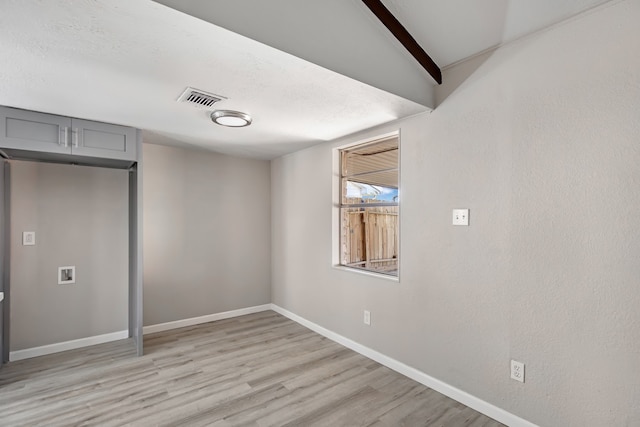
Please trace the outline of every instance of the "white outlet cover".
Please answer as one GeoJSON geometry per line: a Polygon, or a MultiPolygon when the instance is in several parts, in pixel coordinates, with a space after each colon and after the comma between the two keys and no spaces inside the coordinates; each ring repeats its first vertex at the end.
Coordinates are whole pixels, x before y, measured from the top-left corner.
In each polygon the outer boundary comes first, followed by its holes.
{"type": "Polygon", "coordinates": [[[525,373],[525,367],[524,363],[513,360],[511,360],[511,379],[524,383],[525,373]]]}
{"type": "Polygon", "coordinates": [[[76,275],[75,266],[64,266],[58,268],[58,284],[74,284],[76,281],[76,275]]]}
{"type": "Polygon", "coordinates": [[[469,209],[453,209],[452,218],[452,224],[455,225],[459,225],[468,226],[469,224],[469,209]]]}
{"type": "Polygon", "coordinates": [[[364,312],[364,318],[363,320],[365,325],[371,326],[371,316],[370,311],[366,310],[364,312]]]}
{"type": "Polygon", "coordinates": [[[35,232],[33,231],[24,231],[22,237],[22,242],[23,246],[26,246],[35,245],[36,241],[35,232]]]}

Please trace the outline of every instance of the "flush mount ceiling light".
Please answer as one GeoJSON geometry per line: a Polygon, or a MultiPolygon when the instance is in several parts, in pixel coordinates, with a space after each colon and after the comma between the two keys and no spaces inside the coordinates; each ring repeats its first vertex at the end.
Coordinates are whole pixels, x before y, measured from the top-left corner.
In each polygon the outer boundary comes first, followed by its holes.
{"type": "Polygon", "coordinates": [[[211,114],[211,118],[213,122],[219,125],[230,127],[244,127],[250,125],[252,121],[251,117],[248,114],[236,111],[226,110],[216,110],[211,114]]]}

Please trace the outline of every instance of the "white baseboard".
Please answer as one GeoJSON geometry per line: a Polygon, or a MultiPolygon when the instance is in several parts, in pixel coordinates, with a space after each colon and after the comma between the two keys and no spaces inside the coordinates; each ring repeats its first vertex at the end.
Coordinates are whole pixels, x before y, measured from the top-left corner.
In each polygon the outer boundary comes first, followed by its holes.
{"type": "MultiPolygon", "coordinates": [[[[128,338],[128,330],[106,334],[58,343],[27,349],[10,352],[9,361],[15,361],[55,353],[128,338]]],[[[143,334],[158,332],[220,320],[269,310],[273,309],[271,304],[263,304],[265,305],[256,306],[224,312],[159,324],[147,326],[143,327],[143,334]]]]}
{"type": "Polygon", "coordinates": [[[64,342],[10,352],[9,357],[9,361],[16,361],[55,353],[84,347],[119,340],[128,338],[129,336],[128,330],[127,330],[100,335],[83,338],[64,342]]]}
{"type": "Polygon", "coordinates": [[[196,325],[209,322],[231,318],[264,311],[271,310],[273,306],[270,304],[261,305],[213,314],[192,318],[185,319],[148,326],[143,326],[143,334],[147,334],[159,332],[196,325]]]}
{"type": "Polygon", "coordinates": [[[401,362],[318,325],[272,303],[270,309],[318,333],[387,367],[451,398],[483,414],[511,427],[536,427],[536,425],[457,388],[424,373],[401,362]]]}
{"type": "MultiPolygon", "coordinates": [[[[512,427],[536,427],[536,425],[457,388],[424,373],[403,363],[316,324],[274,304],[266,304],[246,308],[159,324],[143,327],[144,334],[158,332],[256,313],[268,310],[272,310],[328,338],[428,387],[433,389],[465,405],[502,423],[512,427]]],[[[122,339],[128,338],[128,330],[117,332],[38,347],[10,352],[10,361],[15,361],[79,348],[122,339]]]]}

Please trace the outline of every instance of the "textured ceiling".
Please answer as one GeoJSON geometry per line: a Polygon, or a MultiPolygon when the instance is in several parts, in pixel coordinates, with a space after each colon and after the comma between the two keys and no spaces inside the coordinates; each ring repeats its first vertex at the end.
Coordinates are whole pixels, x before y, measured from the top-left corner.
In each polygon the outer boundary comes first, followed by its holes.
{"type": "MultiPolygon", "coordinates": [[[[0,105],[4,105],[133,126],[143,129],[147,138],[159,143],[202,147],[224,153],[268,159],[402,117],[428,111],[432,107],[433,82],[359,0],[233,0],[161,0],[189,14],[185,14],[151,0],[0,0],[0,105]],[[255,122],[245,129],[228,129],[211,124],[207,111],[175,102],[187,85],[228,97],[216,107],[241,110],[252,115],[255,122]]],[[[546,27],[604,2],[600,0],[486,0],[481,2],[456,0],[383,0],[441,67],[546,27]]]]}
{"type": "Polygon", "coordinates": [[[424,106],[342,75],[227,30],[150,1],[110,0],[76,0],[17,1],[2,1],[0,20],[0,105],[4,105],[133,126],[146,130],[153,140],[168,144],[194,145],[233,155],[270,158],[402,117],[430,110],[424,106]],[[252,115],[254,124],[246,128],[235,129],[218,126],[211,122],[206,111],[175,102],[187,85],[228,97],[217,108],[241,110],[252,115]]]}

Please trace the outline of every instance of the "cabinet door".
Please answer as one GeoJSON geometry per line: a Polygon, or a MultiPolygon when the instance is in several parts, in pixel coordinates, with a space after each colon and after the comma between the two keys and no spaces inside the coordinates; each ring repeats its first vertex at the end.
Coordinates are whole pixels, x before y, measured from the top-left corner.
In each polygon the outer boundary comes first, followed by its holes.
{"type": "Polygon", "coordinates": [[[6,107],[0,107],[0,148],[6,148],[22,150],[69,154],[71,151],[68,140],[71,120],[66,117],[17,109],[6,107]]]}
{"type": "Polygon", "coordinates": [[[85,156],[136,161],[136,133],[134,128],[92,121],[77,119],[72,119],[71,125],[72,129],[72,154],[85,156]]]}

